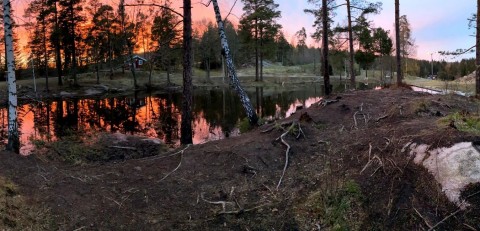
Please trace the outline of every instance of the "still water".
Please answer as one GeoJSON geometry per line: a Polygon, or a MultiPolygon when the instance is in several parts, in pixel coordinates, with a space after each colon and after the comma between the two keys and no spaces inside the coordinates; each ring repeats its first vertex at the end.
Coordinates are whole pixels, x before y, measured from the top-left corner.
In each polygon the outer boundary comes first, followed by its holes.
{"type": "MultiPolygon", "coordinates": [[[[174,146],[179,144],[181,117],[181,105],[182,97],[181,93],[169,93],[149,95],[138,93],[134,95],[114,98],[84,99],[62,99],[45,102],[34,102],[25,104],[18,107],[21,148],[21,153],[25,155],[32,151],[32,140],[54,141],[72,133],[86,133],[99,131],[139,135],[159,139],[169,145],[174,146]]],[[[194,93],[193,124],[194,135],[193,139],[194,145],[231,136],[238,136],[240,132],[236,126],[245,116],[244,110],[236,94],[229,89],[196,89],[194,93]]],[[[265,88],[261,87],[246,89],[254,107],[261,118],[280,119],[290,116],[300,104],[307,107],[320,100],[323,93],[322,85],[315,83],[303,89],[295,90],[288,90],[284,88],[265,88]]],[[[7,111],[3,107],[0,111],[0,142],[7,143],[7,111]]]]}

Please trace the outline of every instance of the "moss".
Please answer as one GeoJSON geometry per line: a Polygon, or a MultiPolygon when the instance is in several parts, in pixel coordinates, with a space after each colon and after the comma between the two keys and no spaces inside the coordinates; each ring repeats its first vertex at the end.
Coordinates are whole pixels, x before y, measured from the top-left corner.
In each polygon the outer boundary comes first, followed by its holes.
{"type": "Polygon", "coordinates": [[[474,134],[475,135],[480,135],[480,116],[476,115],[469,114],[469,113],[456,112],[451,114],[450,114],[438,120],[438,124],[441,126],[450,126],[455,128],[461,131],[474,134]]]}

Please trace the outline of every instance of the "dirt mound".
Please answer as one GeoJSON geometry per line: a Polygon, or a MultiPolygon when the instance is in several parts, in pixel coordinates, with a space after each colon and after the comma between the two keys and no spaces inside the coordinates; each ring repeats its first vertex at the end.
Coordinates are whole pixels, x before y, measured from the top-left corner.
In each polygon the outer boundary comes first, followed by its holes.
{"type": "Polygon", "coordinates": [[[400,230],[423,230],[431,228],[442,230],[480,229],[477,196],[478,185],[469,186],[461,195],[472,201],[472,207],[462,211],[442,193],[441,187],[427,170],[414,162],[402,148],[409,142],[428,144],[432,148],[450,146],[458,142],[473,141],[478,137],[438,121],[454,112],[477,113],[478,103],[467,98],[450,95],[444,96],[422,94],[406,89],[387,89],[375,91],[355,91],[332,97],[338,102],[314,105],[285,120],[263,126],[240,136],[193,146],[189,146],[167,153],[159,151],[154,156],[110,162],[86,162],[74,165],[32,157],[24,158],[4,152],[0,164],[0,174],[17,184],[22,195],[28,195],[31,206],[48,205],[56,229],[116,230],[120,229],[153,230],[400,230]]]}
{"type": "Polygon", "coordinates": [[[475,81],[476,73],[477,72],[474,72],[470,73],[470,74],[457,79],[454,81],[465,82],[473,82],[475,81]]]}

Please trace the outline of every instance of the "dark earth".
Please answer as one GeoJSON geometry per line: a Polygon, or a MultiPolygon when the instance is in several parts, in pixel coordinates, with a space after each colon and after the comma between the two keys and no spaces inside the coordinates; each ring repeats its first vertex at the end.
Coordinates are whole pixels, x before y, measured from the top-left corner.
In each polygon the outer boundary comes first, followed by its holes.
{"type": "Polygon", "coordinates": [[[35,155],[24,157],[5,151],[0,152],[0,230],[430,230],[480,230],[480,185],[469,185],[461,195],[472,205],[463,211],[448,200],[431,174],[421,166],[416,165],[401,148],[408,142],[424,143],[437,147],[445,147],[458,142],[479,140],[477,133],[459,131],[454,123],[441,123],[441,119],[455,112],[470,117],[478,117],[479,105],[478,100],[452,95],[432,95],[415,92],[407,88],[389,88],[381,90],[353,91],[331,96],[307,109],[300,110],[291,117],[255,128],[240,136],[193,146],[183,146],[174,151],[137,137],[117,137],[107,134],[94,134],[98,139],[72,137],[49,143],[40,143],[35,155]],[[280,182],[285,165],[287,145],[292,147],[288,153],[288,165],[280,182]]]}

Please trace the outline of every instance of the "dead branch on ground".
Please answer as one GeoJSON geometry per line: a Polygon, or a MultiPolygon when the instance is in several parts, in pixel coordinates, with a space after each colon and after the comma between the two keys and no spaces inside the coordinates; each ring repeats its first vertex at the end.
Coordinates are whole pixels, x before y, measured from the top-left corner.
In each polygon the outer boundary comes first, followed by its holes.
{"type": "Polygon", "coordinates": [[[319,102],[319,106],[320,105],[324,107],[330,104],[338,102],[340,100],[331,100],[323,99],[319,102]]]}
{"type": "Polygon", "coordinates": [[[362,170],[360,172],[361,175],[375,160],[378,161],[378,162],[380,166],[370,175],[372,176],[381,168],[383,168],[384,174],[385,172],[384,166],[383,162],[378,155],[374,155],[373,158],[371,157],[372,147],[371,143],[369,143],[369,153],[368,151],[369,156],[369,160],[362,170]]]}
{"type": "Polygon", "coordinates": [[[174,156],[179,154],[183,154],[191,145],[192,144],[188,144],[185,148],[181,150],[174,153],[162,156],[155,156],[151,158],[143,158],[143,161],[148,161],[152,160],[161,159],[174,156]]]}
{"type": "Polygon", "coordinates": [[[157,183],[162,181],[172,174],[180,168],[183,158],[183,151],[180,157],[180,160],[178,166],[173,170],[167,174],[161,179],[157,181],[157,183]]]}
{"type": "Polygon", "coordinates": [[[134,147],[119,146],[118,146],[109,146],[109,148],[123,149],[126,150],[135,150],[133,151],[138,150],[134,147]]]}
{"type": "Polygon", "coordinates": [[[219,213],[225,213],[230,212],[232,211],[227,211],[226,208],[227,205],[235,205],[235,203],[234,202],[226,201],[211,201],[204,198],[204,193],[201,193],[200,196],[203,201],[210,204],[221,205],[222,207],[222,211],[219,213]]]}
{"type": "Polygon", "coordinates": [[[414,210],[420,217],[421,218],[422,218],[424,222],[428,227],[430,229],[432,229],[432,225],[430,225],[430,224],[426,218],[422,216],[422,214],[413,206],[412,206],[414,210]]]}
{"type": "Polygon", "coordinates": [[[289,152],[291,147],[290,146],[284,139],[284,138],[293,128],[295,124],[296,123],[292,123],[292,124],[287,131],[286,131],[278,138],[276,140],[280,139],[282,143],[286,146],[287,146],[287,149],[285,153],[285,164],[283,169],[282,174],[276,187],[276,190],[278,190],[280,186],[288,166],[289,160],[289,152]]]}

